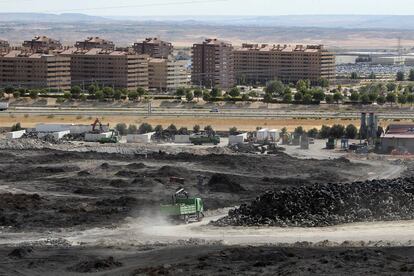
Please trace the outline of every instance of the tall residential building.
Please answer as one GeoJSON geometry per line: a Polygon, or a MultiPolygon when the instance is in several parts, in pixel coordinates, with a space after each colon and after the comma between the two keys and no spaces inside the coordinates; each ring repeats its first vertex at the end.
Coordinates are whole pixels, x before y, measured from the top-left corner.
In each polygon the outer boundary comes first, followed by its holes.
{"type": "Polygon", "coordinates": [[[156,89],[161,92],[164,91],[174,91],[180,87],[186,87],[189,85],[190,81],[189,73],[187,69],[187,61],[180,61],[165,59],[160,59],[150,58],[149,61],[149,87],[152,89],[156,89]]]}
{"type": "Polygon", "coordinates": [[[209,87],[218,87],[226,89],[234,86],[235,83],[234,78],[233,48],[232,44],[216,39],[207,39],[202,43],[194,44],[192,48],[192,83],[195,85],[199,85],[209,87]]]}
{"type": "Polygon", "coordinates": [[[237,81],[243,83],[265,83],[271,80],[280,80],[286,83],[295,82],[302,79],[307,79],[314,83],[323,78],[330,80],[335,79],[335,58],[334,54],[326,49],[321,45],[310,45],[306,46],[300,45],[293,46],[285,45],[273,45],[243,44],[242,48],[234,50],[234,68],[237,81]]]}
{"type": "Polygon", "coordinates": [[[0,52],[0,87],[11,86],[27,88],[46,88],[56,90],[66,90],[70,89],[71,82],[70,63],[70,58],[66,57],[39,53],[35,53],[28,51],[13,50],[2,54],[0,52]]]}
{"type": "Polygon", "coordinates": [[[72,85],[87,85],[92,83],[96,83],[121,89],[135,90],[139,87],[148,89],[148,55],[138,55],[133,53],[100,49],[96,48],[94,49],[86,50],[75,48],[71,48],[62,52],[61,55],[71,57],[72,85]]]}
{"type": "Polygon", "coordinates": [[[62,48],[62,44],[58,40],[52,39],[46,36],[36,36],[31,40],[24,41],[22,45],[23,47],[29,49],[34,52],[47,52],[51,50],[55,50],[60,49],[62,48]]]}
{"type": "Polygon", "coordinates": [[[9,41],[1,40],[0,41],[0,52],[4,52],[9,50],[10,46],[8,42],[9,41]]]}
{"type": "Polygon", "coordinates": [[[133,46],[134,51],[139,54],[146,54],[153,58],[162,58],[167,59],[173,52],[173,46],[170,42],[166,42],[161,40],[157,38],[146,38],[144,41],[135,43],[133,46]]]}
{"type": "Polygon", "coordinates": [[[98,48],[106,50],[114,50],[115,48],[115,46],[113,42],[97,37],[88,37],[86,40],[82,41],[77,41],[75,45],[76,48],[84,50],[90,50],[96,48],[98,48]]]}

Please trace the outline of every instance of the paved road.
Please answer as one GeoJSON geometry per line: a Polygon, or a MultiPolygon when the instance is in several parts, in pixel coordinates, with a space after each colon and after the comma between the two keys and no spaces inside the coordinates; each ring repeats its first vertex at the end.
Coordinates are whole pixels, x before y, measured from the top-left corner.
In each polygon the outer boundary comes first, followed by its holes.
{"type": "MultiPolygon", "coordinates": [[[[150,115],[147,109],[142,107],[136,108],[72,108],[34,107],[16,107],[8,110],[0,112],[0,116],[4,116],[24,114],[35,115],[64,115],[103,116],[150,116],[169,117],[173,116],[190,117],[216,117],[220,118],[224,117],[233,118],[338,118],[357,119],[360,117],[360,113],[356,111],[344,111],[338,112],[310,110],[312,111],[302,111],[294,110],[294,111],[275,109],[222,109],[217,113],[212,112],[208,109],[194,109],[172,108],[153,108],[150,115]]],[[[380,118],[387,119],[414,119],[414,111],[410,110],[401,111],[397,110],[393,111],[377,112],[380,118]]]]}

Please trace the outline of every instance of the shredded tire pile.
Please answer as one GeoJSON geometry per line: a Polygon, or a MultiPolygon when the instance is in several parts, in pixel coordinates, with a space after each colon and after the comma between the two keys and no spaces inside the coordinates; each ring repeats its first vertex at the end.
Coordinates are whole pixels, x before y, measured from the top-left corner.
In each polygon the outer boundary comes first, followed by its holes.
{"type": "Polygon", "coordinates": [[[260,226],[264,225],[284,227],[321,227],[356,222],[379,221],[407,220],[414,219],[414,178],[399,178],[391,180],[377,180],[347,184],[316,184],[308,186],[291,187],[278,191],[270,191],[260,196],[249,205],[245,204],[236,209],[230,210],[229,215],[211,224],[218,226],[260,226]]]}

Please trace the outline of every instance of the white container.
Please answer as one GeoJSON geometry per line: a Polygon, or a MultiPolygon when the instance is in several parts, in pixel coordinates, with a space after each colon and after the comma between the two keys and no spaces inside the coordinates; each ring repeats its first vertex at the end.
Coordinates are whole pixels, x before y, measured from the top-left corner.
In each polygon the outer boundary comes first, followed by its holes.
{"type": "Polygon", "coordinates": [[[92,142],[96,142],[102,139],[109,138],[112,136],[112,132],[107,132],[103,133],[86,133],[85,136],[85,141],[92,142]]]}
{"type": "Polygon", "coordinates": [[[241,144],[245,142],[247,139],[247,133],[241,133],[243,134],[235,135],[231,135],[229,136],[229,140],[228,144],[231,145],[241,144]]]}
{"type": "Polygon", "coordinates": [[[50,135],[56,139],[59,140],[57,139],[62,139],[65,135],[70,134],[70,131],[68,130],[64,130],[66,131],[52,132],[39,132],[38,134],[38,138],[42,138],[46,136],[50,135]]]}
{"type": "Polygon", "coordinates": [[[8,109],[9,105],[9,103],[7,102],[0,102],[0,110],[4,110],[8,109]]]}
{"type": "Polygon", "coordinates": [[[190,135],[175,135],[174,138],[174,142],[177,143],[190,143],[190,135]]]}
{"type": "Polygon", "coordinates": [[[272,141],[276,141],[276,142],[280,140],[280,135],[281,131],[276,129],[271,129],[273,130],[269,130],[268,135],[268,139],[272,141]]]}
{"type": "Polygon", "coordinates": [[[127,143],[151,143],[151,139],[155,132],[150,132],[152,133],[140,134],[128,134],[126,138],[127,139],[127,143]]]}
{"type": "Polygon", "coordinates": [[[269,137],[269,132],[268,134],[269,130],[266,128],[262,129],[261,129],[257,131],[257,140],[259,141],[263,141],[268,139],[269,137]]]}
{"type": "MultiPolygon", "coordinates": [[[[69,129],[72,134],[81,134],[85,133],[92,132],[92,125],[71,125],[70,124],[69,129]]],[[[107,125],[102,125],[102,131],[104,132],[108,132],[109,130],[109,126],[107,125]]],[[[99,125],[98,126],[97,124],[96,129],[99,130],[99,125]]]]}
{"type": "Polygon", "coordinates": [[[16,131],[7,133],[6,136],[7,139],[18,139],[22,137],[26,132],[26,130],[19,130],[21,131],[16,131]]]}
{"type": "Polygon", "coordinates": [[[38,132],[42,132],[47,133],[65,131],[70,130],[71,125],[69,124],[40,124],[36,125],[36,131],[38,132]]]}

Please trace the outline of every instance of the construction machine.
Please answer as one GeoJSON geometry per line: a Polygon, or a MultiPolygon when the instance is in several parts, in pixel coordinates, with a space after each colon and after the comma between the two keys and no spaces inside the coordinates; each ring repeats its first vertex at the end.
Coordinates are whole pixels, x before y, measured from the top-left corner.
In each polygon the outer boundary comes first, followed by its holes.
{"type": "Polygon", "coordinates": [[[103,144],[118,143],[120,139],[120,136],[118,131],[113,129],[110,129],[111,133],[112,133],[110,137],[105,138],[101,138],[99,141],[99,143],[103,144]]]}
{"type": "Polygon", "coordinates": [[[92,133],[99,133],[103,132],[103,126],[100,120],[98,119],[100,118],[96,118],[93,124],[91,124],[92,128],[92,133]],[[99,129],[97,129],[97,127],[99,124],[99,129]]]}
{"type": "Polygon", "coordinates": [[[197,221],[201,221],[204,216],[203,200],[198,197],[190,197],[184,188],[178,188],[172,196],[172,200],[171,204],[160,205],[160,213],[165,216],[176,221],[180,221],[186,223],[197,221]]]}

